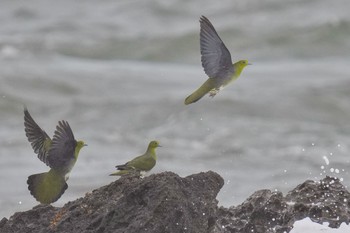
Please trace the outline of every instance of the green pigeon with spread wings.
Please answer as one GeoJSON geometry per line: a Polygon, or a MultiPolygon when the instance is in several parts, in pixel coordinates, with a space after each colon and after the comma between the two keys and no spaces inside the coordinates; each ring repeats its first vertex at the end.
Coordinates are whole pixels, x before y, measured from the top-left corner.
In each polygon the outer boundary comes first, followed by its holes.
{"type": "Polygon", "coordinates": [[[211,22],[205,16],[201,16],[200,21],[200,42],[201,60],[205,73],[210,77],[200,87],[184,100],[185,105],[188,105],[192,103],[196,102],[209,92],[209,97],[214,97],[220,90],[233,81],[237,79],[240,75],[243,69],[248,65],[250,65],[247,60],[241,60],[233,64],[232,65],[231,55],[229,51],[219,36],[211,22]]]}
{"type": "Polygon", "coordinates": [[[147,149],[145,153],[122,165],[117,165],[116,167],[118,171],[117,171],[109,175],[112,176],[120,176],[131,173],[136,173],[140,174],[142,172],[146,172],[151,170],[156,164],[157,157],[156,154],[156,149],[157,147],[161,147],[158,141],[151,141],[149,144],[147,149]]]}
{"type": "Polygon", "coordinates": [[[47,172],[30,175],[27,181],[29,191],[37,201],[43,204],[51,204],[59,199],[68,187],[66,182],[69,178],[69,174],[76,163],[79,153],[82,147],[87,145],[82,141],[76,141],[72,131],[67,121],[59,121],[52,139],[48,136],[46,132],[40,128],[31,116],[26,107],[24,108],[24,123],[26,135],[34,151],[38,156],[39,159],[52,169],[47,172]]]}

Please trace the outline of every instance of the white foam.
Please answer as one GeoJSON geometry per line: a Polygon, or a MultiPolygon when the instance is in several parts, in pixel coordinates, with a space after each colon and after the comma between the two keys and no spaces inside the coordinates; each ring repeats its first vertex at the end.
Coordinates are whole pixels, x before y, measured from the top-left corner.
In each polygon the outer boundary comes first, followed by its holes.
{"type": "Polygon", "coordinates": [[[350,226],[345,224],[346,223],[342,223],[340,227],[336,229],[337,228],[332,228],[328,227],[329,223],[323,223],[322,225],[314,222],[312,222],[310,218],[306,218],[301,220],[294,223],[294,228],[289,232],[292,233],[313,233],[317,232],[328,233],[349,233],[350,231],[350,226]]]}

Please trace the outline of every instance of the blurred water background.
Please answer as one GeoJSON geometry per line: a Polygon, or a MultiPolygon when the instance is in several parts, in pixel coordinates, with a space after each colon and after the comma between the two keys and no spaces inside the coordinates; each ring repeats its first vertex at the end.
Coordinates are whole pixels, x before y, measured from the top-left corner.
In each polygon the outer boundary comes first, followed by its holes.
{"type": "Polygon", "coordinates": [[[108,174],[114,170],[114,166],[144,152],[150,140],[157,139],[164,146],[158,150],[158,164],[150,173],[172,171],[183,176],[209,170],[217,171],[226,181],[218,197],[220,204],[226,207],[239,204],[255,191],[264,188],[286,192],[307,179],[319,179],[327,175],[338,176],[346,186],[350,184],[350,15],[350,1],[308,0],[255,0],[237,1],[186,0],[74,1],[67,0],[55,1],[38,0],[26,1],[3,0],[0,6],[0,217],[8,217],[17,211],[25,211],[38,204],[28,191],[26,182],[28,175],[48,171],[48,167],[38,160],[25,136],[23,122],[23,103],[27,106],[34,119],[51,137],[58,120],[65,119],[70,123],[76,138],[84,140],[89,146],[83,149],[68,182],[69,188],[54,206],[60,206],[114,180],[108,174]],[[212,99],[206,96],[198,102],[189,106],[183,104],[184,98],[207,79],[200,62],[199,41],[199,18],[202,14],[207,16],[212,22],[231,53],[233,60],[248,59],[253,65],[246,68],[240,78],[212,99]]]}

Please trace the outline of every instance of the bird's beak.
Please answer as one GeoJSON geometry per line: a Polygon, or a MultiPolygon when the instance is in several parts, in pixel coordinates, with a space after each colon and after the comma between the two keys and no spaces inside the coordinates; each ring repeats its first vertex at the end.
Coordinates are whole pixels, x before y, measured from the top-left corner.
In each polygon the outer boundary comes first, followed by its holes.
{"type": "Polygon", "coordinates": [[[246,64],[249,65],[253,65],[250,63],[246,64]]]}
{"type": "Polygon", "coordinates": [[[162,145],[158,145],[158,147],[162,147],[162,145]]]}
{"type": "Polygon", "coordinates": [[[88,144],[84,144],[83,146],[88,146],[88,144]]]}

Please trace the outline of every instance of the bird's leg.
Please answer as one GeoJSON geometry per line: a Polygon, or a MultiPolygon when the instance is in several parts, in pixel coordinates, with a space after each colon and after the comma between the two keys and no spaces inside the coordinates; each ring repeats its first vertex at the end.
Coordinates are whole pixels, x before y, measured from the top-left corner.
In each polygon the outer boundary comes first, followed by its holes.
{"type": "Polygon", "coordinates": [[[136,169],[132,169],[131,171],[130,169],[130,174],[134,175],[132,176],[137,176],[141,178],[143,178],[143,176],[142,171],[136,169]]]}
{"type": "Polygon", "coordinates": [[[218,92],[219,94],[220,88],[214,88],[210,90],[209,95],[209,96],[213,98],[218,92]]]}
{"type": "Polygon", "coordinates": [[[147,172],[145,171],[140,171],[139,174],[141,179],[143,179],[146,175],[147,172]]]}

